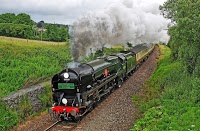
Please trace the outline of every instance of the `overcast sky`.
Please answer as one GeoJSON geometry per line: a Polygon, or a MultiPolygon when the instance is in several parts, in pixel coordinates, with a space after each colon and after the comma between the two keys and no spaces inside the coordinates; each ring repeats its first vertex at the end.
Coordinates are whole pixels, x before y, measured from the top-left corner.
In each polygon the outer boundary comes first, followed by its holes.
{"type": "MultiPolygon", "coordinates": [[[[110,4],[121,1],[122,0],[0,0],[0,14],[5,13],[16,13],[14,14],[22,13],[26,13],[30,15],[31,15],[32,20],[38,22],[42,20],[48,23],[52,23],[69,24],[73,23],[75,20],[84,14],[88,12],[92,12],[100,10],[107,7],[110,4]]],[[[146,1],[147,5],[150,2],[155,2],[161,4],[167,0],[150,0],[152,1],[146,0],[140,0],[142,1],[146,1]]]]}

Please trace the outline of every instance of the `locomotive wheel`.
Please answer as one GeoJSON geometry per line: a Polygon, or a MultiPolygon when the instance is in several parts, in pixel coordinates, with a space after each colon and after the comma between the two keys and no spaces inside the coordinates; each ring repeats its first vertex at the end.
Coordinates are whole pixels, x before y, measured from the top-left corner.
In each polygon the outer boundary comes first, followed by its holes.
{"type": "Polygon", "coordinates": [[[64,121],[65,120],[63,116],[59,116],[59,119],[57,120],[64,121]]]}
{"type": "Polygon", "coordinates": [[[117,86],[119,89],[122,85],[122,83],[123,83],[121,79],[120,78],[117,82],[117,86]]]}
{"type": "Polygon", "coordinates": [[[78,123],[81,119],[81,117],[74,117],[73,115],[72,120],[72,121],[78,123]]]}
{"type": "Polygon", "coordinates": [[[110,94],[114,92],[116,88],[114,85],[110,92],[110,94]]]}
{"type": "Polygon", "coordinates": [[[50,118],[50,120],[57,119],[59,119],[59,114],[57,114],[54,110],[53,112],[51,108],[49,108],[48,111],[50,118]]]}

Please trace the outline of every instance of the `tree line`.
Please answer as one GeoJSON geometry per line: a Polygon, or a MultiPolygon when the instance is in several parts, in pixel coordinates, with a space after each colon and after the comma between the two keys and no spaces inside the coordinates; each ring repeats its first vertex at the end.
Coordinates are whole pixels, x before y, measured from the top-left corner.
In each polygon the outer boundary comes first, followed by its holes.
{"type": "Polygon", "coordinates": [[[168,0],[162,5],[164,6],[160,6],[160,10],[162,11],[164,17],[172,20],[172,26],[169,27],[169,32],[168,30],[170,37],[169,46],[172,50],[172,58],[175,60],[179,60],[183,62],[185,68],[188,73],[188,74],[200,77],[200,14],[200,1],[198,0],[168,0]]]}
{"type": "Polygon", "coordinates": [[[21,13],[17,15],[13,13],[6,13],[0,15],[0,36],[4,36],[13,37],[30,39],[39,40],[51,41],[62,42],[66,41],[66,40],[68,33],[68,26],[66,25],[56,24],[44,23],[44,21],[41,21],[37,23],[32,20],[31,19],[30,15],[23,13],[21,13]]]}

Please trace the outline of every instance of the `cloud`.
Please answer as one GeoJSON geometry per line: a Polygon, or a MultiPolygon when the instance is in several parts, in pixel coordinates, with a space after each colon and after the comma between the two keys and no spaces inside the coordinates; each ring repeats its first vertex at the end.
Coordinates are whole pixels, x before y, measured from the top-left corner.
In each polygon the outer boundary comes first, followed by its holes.
{"type": "Polygon", "coordinates": [[[4,13],[8,12],[13,13],[25,13],[29,14],[37,21],[44,19],[50,22],[54,22],[59,23],[57,22],[66,23],[68,22],[67,20],[71,21],[72,19],[75,20],[76,18],[89,11],[92,11],[100,9],[104,7],[106,3],[108,3],[109,0],[105,1],[107,0],[1,0],[0,9],[0,13],[4,13]]]}
{"type": "MultiPolygon", "coordinates": [[[[81,16],[87,12],[92,12],[103,9],[104,8],[108,6],[112,3],[116,3],[122,0],[1,0],[0,9],[0,13],[8,13],[6,12],[15,13],[25,13],[30,14],[33,19],[33,20],[37,21],[44,20],[45,22],[60,23],[66,24],[71,23],[81,16]]],[[[161,4],[163,0],[151,0],[161,4]]],[[[146,0],[147,4],[151,3],[146,0]]],[[[143,0],[141,1],[146,1],[144,0],[143,0]]]]}

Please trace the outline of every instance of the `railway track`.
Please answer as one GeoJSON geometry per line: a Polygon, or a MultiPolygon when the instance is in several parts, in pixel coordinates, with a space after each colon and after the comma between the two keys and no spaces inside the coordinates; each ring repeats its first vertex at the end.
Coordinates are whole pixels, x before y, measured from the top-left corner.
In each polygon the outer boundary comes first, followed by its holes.
{"type": "Polygon", "coordinates": [[[58,120],[59,121],[57,121],[44,130],[45,131],[51,131],[55,128],[53,127],[59,126],[57,125],[62,123],[62,125],[61,126],[67,130],[71,130],[70,131],[76,128],[77,127],[79,122],[74,123],[76,122],[70,122],[58,120]]]}
{"type": "Polygon", "coordinates": [[[50,126],[43,131],[48,131],[56,125],[62,121],[59,120],[57,121],[50,126]]]}

